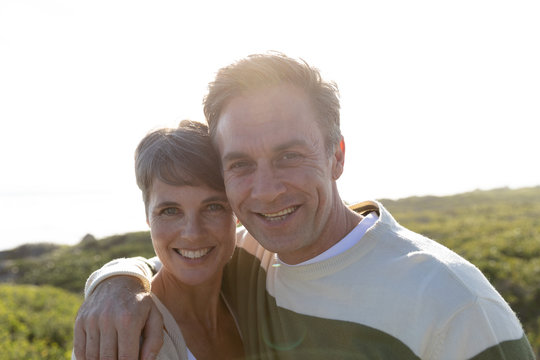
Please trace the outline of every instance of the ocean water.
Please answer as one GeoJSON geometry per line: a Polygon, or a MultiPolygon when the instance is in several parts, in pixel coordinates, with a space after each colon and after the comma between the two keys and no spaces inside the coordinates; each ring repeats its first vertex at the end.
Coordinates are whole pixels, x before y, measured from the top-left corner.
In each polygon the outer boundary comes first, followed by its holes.
{"type": "Polygon", "coordinates": [[[76,244],[87,234],[92,234],[98,239],[106,236],[134,231],[148,230],[145,220],[144,207],[139,193],[127,190],[114,193],[109,191],[32,193],[0,193],[0,251],[14,248],[27,243],[50,242],[60,244],[76,244]]]}

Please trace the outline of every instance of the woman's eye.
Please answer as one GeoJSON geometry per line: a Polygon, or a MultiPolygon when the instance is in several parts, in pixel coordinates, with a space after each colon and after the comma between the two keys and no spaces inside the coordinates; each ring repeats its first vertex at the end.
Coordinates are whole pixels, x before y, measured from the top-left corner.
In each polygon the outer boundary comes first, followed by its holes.
{"type": "Polygon", "coordinates": [[[209,204],[207,208],[209,210],[214,212],[215,211],[221,211],[225,209],[225,207],[223,205],[219,204],[215,203],[217,204],[209,204]]]}

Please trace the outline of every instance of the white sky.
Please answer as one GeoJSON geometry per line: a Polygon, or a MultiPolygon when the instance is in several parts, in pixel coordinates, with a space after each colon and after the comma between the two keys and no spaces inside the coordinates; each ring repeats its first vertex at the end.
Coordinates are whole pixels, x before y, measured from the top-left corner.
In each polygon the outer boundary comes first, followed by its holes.
{"type": "Polygon", "coordinates": [[[538,125],[540,118],[540,7],[539,1],[298,1],[162,1],[0,0],[0,250],[39,240],[75,244],[88,232],[100,237],[137,230],[146,230],[143,207],[132,171],[133,151],[140,139],[152,128],[176,125],[182,118],[203,119],[201,100],[216,69],[248,54],[273,50],[300,57],[321,69],[325,77],[338,82],[342,100],[342,127],[347,147],[345,174],[338,182],[343,199],[350,202],[374,198],[399,198],[414,195],[441,195],[506,186],[517,187],[540,185],[540,146],[538,125]]]}

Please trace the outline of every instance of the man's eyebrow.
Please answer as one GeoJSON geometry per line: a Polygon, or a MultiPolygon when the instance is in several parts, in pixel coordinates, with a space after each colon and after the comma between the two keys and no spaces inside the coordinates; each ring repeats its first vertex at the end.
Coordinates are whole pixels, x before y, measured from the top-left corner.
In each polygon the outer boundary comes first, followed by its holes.
{"type": "MultiPolygon", "coordinates": [[[[307,145],[306,141],[302,139],[294,139],[278,145],[273,148],[273,152],[277,153],[297,146],[302,146],[302,147],[307,145]]],[[[223,163],[239,159],[250,158],[249,154],[242,152],[238,151],[234,151],[226,154],[222,159],[223,163]]]]}
{"type": "Polygon", "coordinates": [[[248,157],[245,153],[239,152],[229,152],[231,153],[227,153],[222,159],[222,163],[228,162],[231,161],[248,157]]]}
{"type": "Polygon", "coordinates": [[[274,148],[274,152],[278,152],[283,151],[289,149],[293,147],[300,146],[306,146],[307,144],[305,140],[301,139],[294,139],[292,140],[287,142],[279,145],[274,148]]]}
{"type": "Polygon", "coordinates": [[[176,207],[180,205],[176,202],[172,201],[164,201],[159,203],[154,207],[160,209],[161,208],[174,206],[176,207]]]}

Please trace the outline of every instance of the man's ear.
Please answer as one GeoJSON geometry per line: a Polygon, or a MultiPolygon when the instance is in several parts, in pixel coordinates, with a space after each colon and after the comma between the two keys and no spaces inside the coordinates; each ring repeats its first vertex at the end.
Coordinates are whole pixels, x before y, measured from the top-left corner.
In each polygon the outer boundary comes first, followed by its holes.
{"type": "Polygon", "coordinates": [[[345,151],[345,144],[344,139],[342,136],[340,143],[339,141],[339,145],[335,147],[335,151],[333,155],[333,163],[332,176],[333,180],[337,180],[342,175],[344,167],[345,151]]]}

